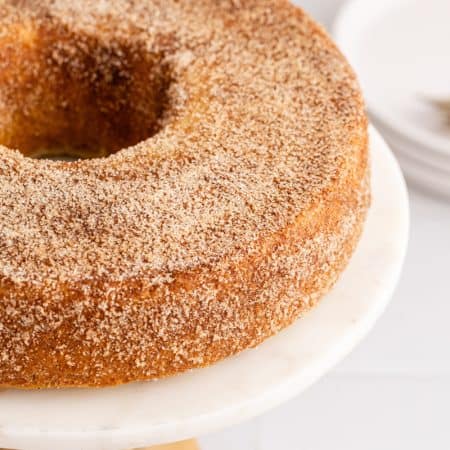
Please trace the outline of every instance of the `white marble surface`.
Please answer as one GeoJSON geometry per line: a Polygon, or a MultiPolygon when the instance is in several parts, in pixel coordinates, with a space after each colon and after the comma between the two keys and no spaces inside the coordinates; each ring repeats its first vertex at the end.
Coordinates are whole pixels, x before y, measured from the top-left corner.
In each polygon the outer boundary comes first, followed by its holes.
{"type": "Polygon", "coordinates": [[[372,175],[372,204],[361,241],[348,267],[333,290],[309,313],[290,327],[258,347],[210,367],[153,383],[139,383],[108,389],[22,391],[6,390],[0,392],[0,447],[45,450],[58,447],[67,450],[108,450],[132,448],[180,439],[208,432],[255,416],[291,398],[308,387],[345,356],[370,330],[389,302],[399,276],[405,253],[408,234],[408,203],[405,186],[396,161],[378,134],[371,129],[372,175]]]}
{"type": "MultiPolygon", "coordinates": [[[[402,277],[391,304],[372,332],[358,348],[327,376],[301,395],[271,412],[251,421],[202,439],[202,450],[391,450],[448,450],[450,446],[450,328],[449,324],[450,310],[450,202],[431,196],[410,184],[411,227],[410,244],[402,277]]],[[[335,12],[344,0],[304,0],[295,2],[304,6],[326,25],[330,25],[335,12]]]]}

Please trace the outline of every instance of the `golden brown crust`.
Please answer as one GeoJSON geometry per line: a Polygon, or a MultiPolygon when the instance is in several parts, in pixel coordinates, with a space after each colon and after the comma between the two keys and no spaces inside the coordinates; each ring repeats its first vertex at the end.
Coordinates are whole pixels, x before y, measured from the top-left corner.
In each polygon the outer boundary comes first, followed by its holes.
{"type": "Polygon", "coordinates": [[[69,163],[32,160],[0,146],[0,386],[25,388],[73,386],[102,386],[166,376],[211,363],[256,345],[286,326],[314,304],[330,289],[347,263],[360,236],[369,202],[367,123],[358,86],[350,68],[323,31],[303,13],[282,0],[250,1],[145,2],[146,7],[122,0],[113,0],[107,12],[98,10],[95,2],[1,2],[3,26],[0,35],[0,56],[10,56],[2,73],[14,74],[14,84],[0,77],[0,141],[30,154],[51,142],[75,141],[81,152],[94,143],[81,140],[86,129],[95,141],[95,131],[119,111],[119,123],[94,142],[109,153],[150,135],[149,139],[105,158],[69,163]],[[124,99],[111,97],[111,70],[124,99]],[[142,126],[142,111],[150,113],[150,127],[142,126]],[[24,58],[32,67],[20,79],[24,58]],[[68,97],[61,100],[61,84],[66,81],[68,97]],[[39,88],[28,92],[23,86],[32,81],[39,88]],[[93,108],[89,99],[92,92],[100,93],[93,108]],[[44,113],[38,106],[43,98],[49,103],[44,113]],[[17,97],[28,106],[17,112],[17,97]],[[96,83],[84,78],[95,69],[96,83]],[[48,117],[58,117],[58,126],[48,124],[48,117]],[[112,70],[111,61],[118,65],[120,76],[112,70]],[[53,59],[41,59],[52,49],[53,59]],[[77,119],[80,111],[90,119],[77,119]],[[150,80],[143,75],[152,67],[150,80]]]}

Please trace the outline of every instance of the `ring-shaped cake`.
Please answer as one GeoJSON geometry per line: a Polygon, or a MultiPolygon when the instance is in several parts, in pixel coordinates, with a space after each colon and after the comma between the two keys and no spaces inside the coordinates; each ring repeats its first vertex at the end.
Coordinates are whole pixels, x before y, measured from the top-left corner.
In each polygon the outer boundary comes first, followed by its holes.
{"type": "Polygon", "coordinates": [[[329,290],[347,264],[360,236],[370,199],[368,161],[367,121],[360,89],[351,68],[321,27],[285,0],[110,0],[1,0],[0,9],[0,386],[28,388],[79,386],[103,386],[162,377],[209,364],[256,345],[296,320],[329,290]],[[73,156],[75,161],[54,161],[48,157],[73,156]]]}

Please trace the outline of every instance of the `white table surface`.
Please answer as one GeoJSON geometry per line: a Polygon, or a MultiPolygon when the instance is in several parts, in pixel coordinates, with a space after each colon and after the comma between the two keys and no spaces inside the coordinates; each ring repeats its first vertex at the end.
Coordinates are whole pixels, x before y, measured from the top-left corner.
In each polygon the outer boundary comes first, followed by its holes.
{"type": "MultiPolygon", "coordinates": [[[[254,420],[201,439],[202,450],[444,450],[450,449],[450,208],[450,202],[429,195],[410,185],[411,217],[411,232],[410,245],[403,274],[392,303],[371,334],[345,361],[309,390],[290,402],[254,420]]],[[[344,0],[302,0],[295,2],[302,5],[327,26],[331,24],[335,12],[344,0]]]]}

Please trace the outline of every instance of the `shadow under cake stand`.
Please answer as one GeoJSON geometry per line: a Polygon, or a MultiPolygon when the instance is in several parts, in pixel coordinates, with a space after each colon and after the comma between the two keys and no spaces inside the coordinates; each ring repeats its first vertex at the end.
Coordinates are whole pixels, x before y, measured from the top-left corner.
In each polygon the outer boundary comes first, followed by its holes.
{"type": "MultiPolygon", "coordinates": [[[[371,127],[372,204],[362,238],[349,265],[332,291],[309,313],[279,334],[268,340],[255,349],[248,350],[208,368],[191,371],[175,377],[153,382],[136,383],[113,388],[48,390],[34,391],[4,390],[0,392],[0,447],[29,450],[123,450],[173,442],[208,433],[245,420],[262,413],[295,396],[308,387],[346,355],[370,330],[390,299],[399,276],[407,245],[409,225],[408,197],[402,174],[389,149],[375,129],[371,127]]],[[[196,448],[194,441],[186,441],[171,448],[192,450],[196,448]]]]}

